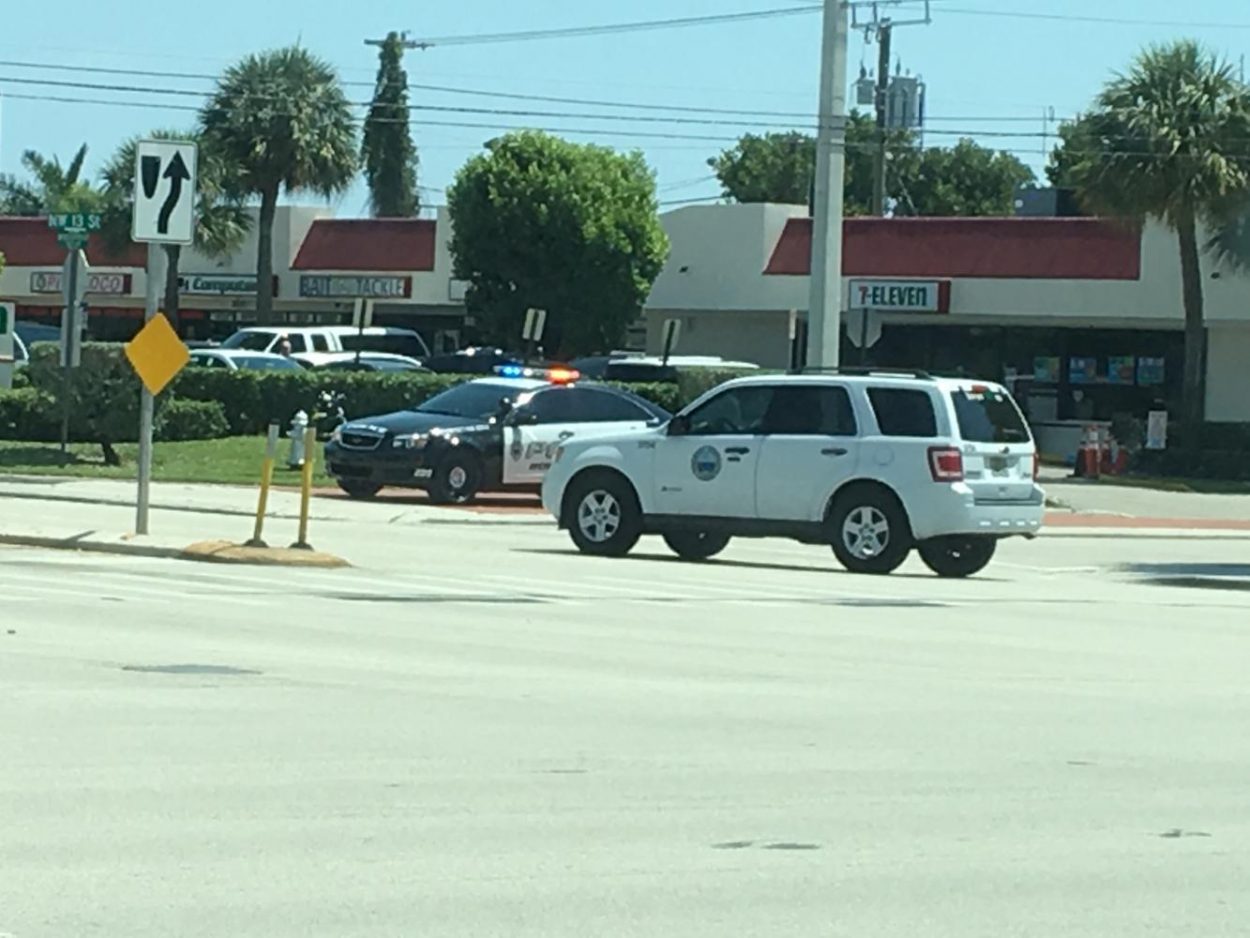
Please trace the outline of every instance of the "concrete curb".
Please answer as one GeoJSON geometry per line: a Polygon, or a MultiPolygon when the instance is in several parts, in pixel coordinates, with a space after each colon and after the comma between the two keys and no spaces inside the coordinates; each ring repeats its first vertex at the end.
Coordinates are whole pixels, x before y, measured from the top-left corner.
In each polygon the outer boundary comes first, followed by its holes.
{"type": "Polygon", "coordinates": [[[0,533],[0,545],[9,546],[126,555],[162,559],[179,559],[184,549],[159,545],[137,544],[133,542],[89,539],[89,535],[92,531],[87,534],[71,537],[59,537],[0,533]]]}
{"type": "MultiPolygon", "coordinates": [[[[33,501],[51,501],[75,504],[133,508],[135,499],[124,499],[78,496],[44,493],[0,491],[0,499],[9,498],[33,501]]],[[[237,509],[207,506],[179,505],[154,502],[150,506],[151,510],[234,517],[252,518],[255,514],[254,510],[237,509]]],[[[267,512],[267,519],[286,520],[298,520],[298,514],[278,511],[267,512]]],[[[310,521],[331,522],[341,519],[312,515],[310,521]]]]}
{"type": "Polygon", "coordinates": [[[342,558],[322,552],[284,548],[254,548],[223,541],[202,542],[180,547],[165,545],[137,543],[123,539],[109,540],[91,537],[93,531],[78,536],[62,537],[0,533],[0,546],[7,546],[106,554],[157,559],[167,559],[206,563],[336,569],[351,567],[350,563],[342,558]]]}

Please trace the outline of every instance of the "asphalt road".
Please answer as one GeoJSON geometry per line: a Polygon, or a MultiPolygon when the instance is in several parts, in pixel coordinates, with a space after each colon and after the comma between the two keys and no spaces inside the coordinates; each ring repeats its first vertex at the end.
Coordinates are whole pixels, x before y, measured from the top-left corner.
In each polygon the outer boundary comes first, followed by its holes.
{"type": "Polygon", "coordinates": [[[916,565],[885,581],[836,573],[828,551],[771,543],[731,546],[723,562],[694,567],[669,561],[655,544],[631,561],[595,561],[569,554],[564,537],[541,526],[476,524],[394,530],[393,562],[355,571],[267,571],[12,550],[0,554],[0,932],[16,938],[366,936],[1036,936],[1245,935],[1250,917],[1250,777],[1249,592],[1160,585],[1142,578],[1244,561],[1245,541],[1058,539],[1008,545],[984,579],[942,583],[916,565]],[[1195,565],[1120,571],[1117,564],[1166,562],[1195,565]]]}

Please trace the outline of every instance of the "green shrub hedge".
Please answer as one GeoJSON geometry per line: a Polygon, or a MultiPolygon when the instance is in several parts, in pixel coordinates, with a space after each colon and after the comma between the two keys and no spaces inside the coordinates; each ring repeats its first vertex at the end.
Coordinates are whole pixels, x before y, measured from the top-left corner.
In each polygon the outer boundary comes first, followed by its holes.
{"type": "Polygon", "coordinates": [[[0,439],[36,442],[50,442],[59,440],[60,413],[52,396],[28,386],[0,393],[0,439]]]}
{"type": "Polygon", "coordinates": [[[217,401],[206,401],[184,400],[175,398],[166,403],[154,428],[155,439],[163,441],[179,441],[219,439],[230,435],[230,426],[224,407],[217,401]]]}
{"type": "MultiPolygon", "coordinates": [[[[286,428],[297,411],[313,412],[323,391],[341,392],[349,420],[415,407],[429,398],[473,377],[462,375],[308,371],[268,372],[188,368],[157,399],[156,429],[160,440],[188,440],[263,433],[272,419],[286,428]]],[[[91,343],[83,348],[83,365],[76,373],[72,401],[71,440],[107,443],[128,442],[137,439],[139,386],[120,345],[91,343]]],[[[37,346],[20,388],[0,393],[0,438],[45,441],[59,440],[61,377],[55,345],[37,346]]],[[[693,369],[681,373],[677,383],[616,384],[674,413],[707,390],[742,372],[713,369],[693,369]]]]}

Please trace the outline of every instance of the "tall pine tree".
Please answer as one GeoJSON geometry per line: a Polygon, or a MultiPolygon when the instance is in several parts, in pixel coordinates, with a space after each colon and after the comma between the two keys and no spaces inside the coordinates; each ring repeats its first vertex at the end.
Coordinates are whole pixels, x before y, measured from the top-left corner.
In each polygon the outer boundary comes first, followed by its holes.
{"type": "Polygon", "coordinates": [[[418,156],[410,134],[409,122],[407,73],[401,64],[405,47],[403,36],[392,31],[381,44],[377,85],[363,136],[363,160],[370,193],[371,207],[374,217],[410,217],[416,215],[420,207],[417,183],[418,156]]]}

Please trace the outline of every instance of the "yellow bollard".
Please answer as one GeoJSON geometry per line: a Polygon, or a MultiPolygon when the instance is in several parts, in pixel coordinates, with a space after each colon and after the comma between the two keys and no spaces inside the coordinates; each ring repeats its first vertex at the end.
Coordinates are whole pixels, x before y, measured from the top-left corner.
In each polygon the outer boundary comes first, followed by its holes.
{"type": "Polygon", "coordinates": [[[317,437],[315,427],[311,426],[305,431],[304,445],[305,449],[302,471],[300,516],[298,541],[291,546],[295,549],[313,550],[307,539],[312,485],[313,480],[317,437]]]}
{"type": "Polygon", "coordinates": [[[246,546],[264,548],[268,546],[263,539],[263,528],[267,509],[268,499],[277,452],[280,426],[276,423],[269,424],[266,448],[266,453],[262,466],[262,473],[253,536],[246,546]]]}

